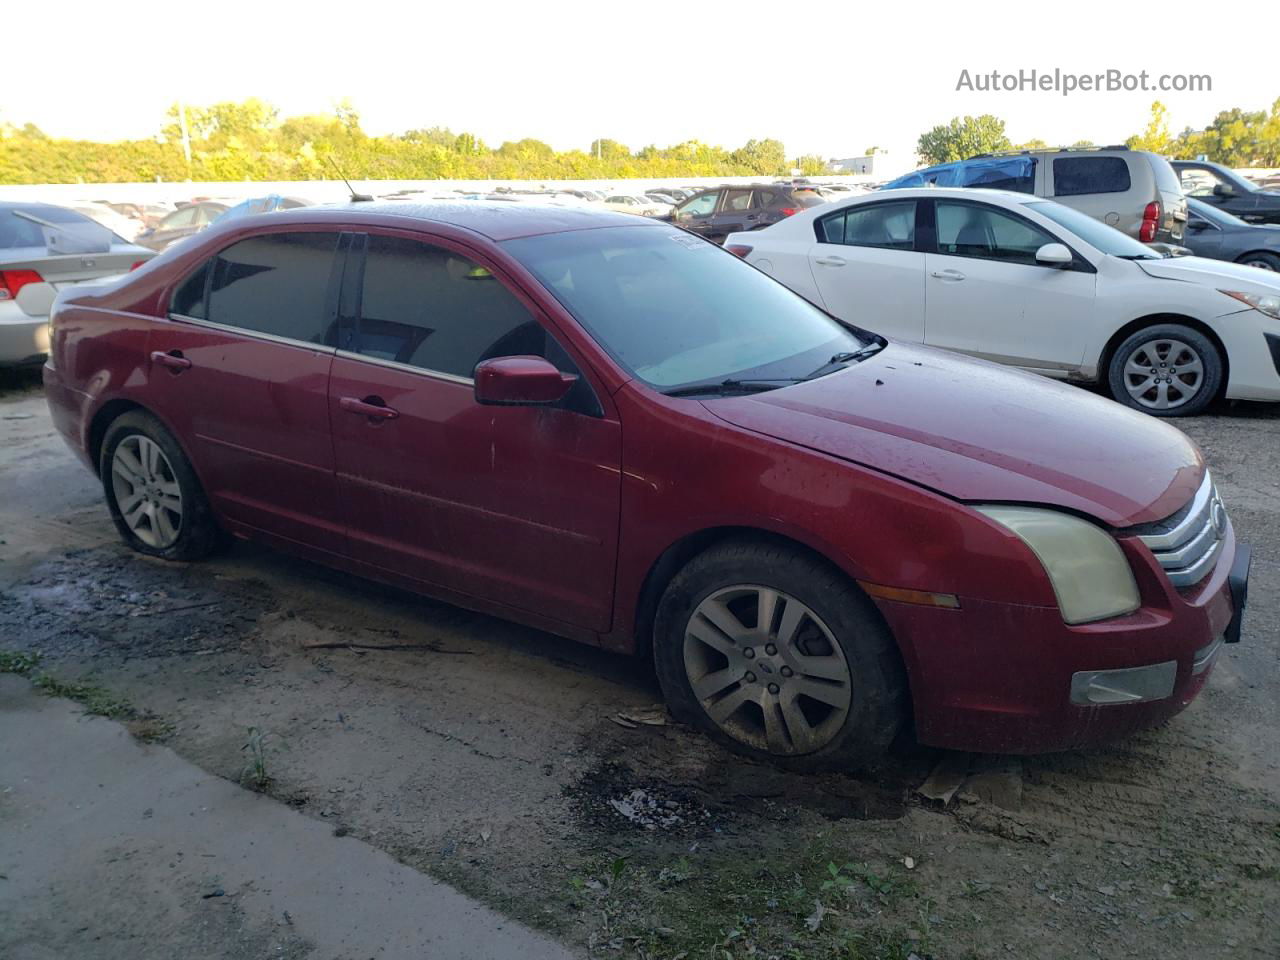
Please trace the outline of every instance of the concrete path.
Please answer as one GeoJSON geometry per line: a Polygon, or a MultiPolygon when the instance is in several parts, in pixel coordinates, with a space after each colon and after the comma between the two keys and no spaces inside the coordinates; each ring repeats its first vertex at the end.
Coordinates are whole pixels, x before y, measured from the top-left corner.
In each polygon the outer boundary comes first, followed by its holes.
{"type": "Polygon", "coordinates": [[[0,675],[0,957],[17,960],[207,957],[259,960],[269,957],[314,960],[384,958],[564,960],[572,955],[550,939],[508,920],[356,839],[335,837],[331,827],[200,770],[164,747],[137,744],[118,723],[84,716],[74,704],[41,696],[22,678],[0,675]]]}

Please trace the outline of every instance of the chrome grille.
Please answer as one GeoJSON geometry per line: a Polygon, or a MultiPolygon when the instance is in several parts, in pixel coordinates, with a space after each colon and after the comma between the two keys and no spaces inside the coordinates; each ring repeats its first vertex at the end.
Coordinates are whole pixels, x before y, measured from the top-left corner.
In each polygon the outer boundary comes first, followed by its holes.
{"type": "Polygon", "coordinates": [[[1164,520],[1131,528],[1132,532],[1149,548],[1175,587],[1184,588],[1200,582],[1213,566],[1223,547],[1228,521],[1224,505],[1207,470],[1205,479],[1190,502],[1175,514],[1164,520]]]}

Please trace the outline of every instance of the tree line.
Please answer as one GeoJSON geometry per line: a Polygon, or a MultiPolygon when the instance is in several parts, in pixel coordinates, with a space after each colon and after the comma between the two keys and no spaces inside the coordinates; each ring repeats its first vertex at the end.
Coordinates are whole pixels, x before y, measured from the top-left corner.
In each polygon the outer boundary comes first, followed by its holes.
{"type": "Polygon", "coordinates": [[[388,136],[368,136],[349,102],[340,103],[332,114],[281,118],[275,106],[258,99],[201,106],[171,107],[157,137],[108,143],[50,137],[35,126],[0,123],[0,184],[161,181],[276,181],[333,179],[339,170],[351,179],[587,179],[785,175],[795,168],[810,176],[826,170],[825,160],[815,156],[787,157],[783,143],[772,138],[753,139],[733,150],[692,140],[666,147],[650,145],[634,151],[617,141],[602,138],[583,150],[557,151],[540,140],[528,138],[491,147],[473,134],[434,126],[388,136]],[[187,135],[184,149],[183,120],[187,135]]]}
{"type": "MultiPolygon", "coordinates": [[[[1237,107],[1219,112],[1203,130],[1187,128],[1177,135],[1171,134],[1167,119],[1167,107],[1159,101],[1152,103],[1150,119],[1144,130],[1129,137],[1125,144],[1131,149],[1147,150],[1175,159],[1194,159],[1200,156],[1231,167],[1280,167],[1280,97],[1268,111],[1245,111],[1237,107]]],[[[1004,122],[991,114],[977,116],[954,117],[948,124],[936,126],[922,134],[917,145],[917,152],[925,164],[955,162],[978,154],[1023,149],[1043,149],[1050,146],[1040,139],[1016,145],[1006,136],[1004,122]]],[[[1079,141],[1071,146],[1094,146],[1090,141],[1079,141]]]]}

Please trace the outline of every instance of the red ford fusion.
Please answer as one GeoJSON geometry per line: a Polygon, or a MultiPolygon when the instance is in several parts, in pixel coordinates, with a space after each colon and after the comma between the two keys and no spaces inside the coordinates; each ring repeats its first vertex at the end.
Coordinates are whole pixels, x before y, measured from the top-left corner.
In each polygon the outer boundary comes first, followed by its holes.
{"type": "Polygon", "coordinates": [[[141,553],[186,562],[207,555],[229,534],[615,651],[651,655],[673,713],[734,748],[802,769],[871,762],[903,730],[931,746],[1028,753],[1076,747],[1164,721],[1199,693],[1224,642],[1238,640],[1249,565],[1199,451],[1175,428],[1080,390],[973,360],[892,341],[836,320],[719,247],[667,224],[593,211],[463,202],[311,208],[217,226],[114,282],[64,291],[54,307],[45,385],[55,425],[103,483],[107,505],[123,539],[141,553]]]}

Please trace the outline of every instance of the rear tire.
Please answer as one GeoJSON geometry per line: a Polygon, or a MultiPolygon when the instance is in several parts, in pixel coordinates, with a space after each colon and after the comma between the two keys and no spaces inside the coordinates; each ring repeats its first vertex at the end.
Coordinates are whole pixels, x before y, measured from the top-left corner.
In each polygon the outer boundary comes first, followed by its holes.
{"type": "Polygon", "coordinates": [[[1280,272],[1280,256],[1265,252],[1255,252],[1244,255],[1237,261],[1241,264],[1271,271],[1280,272]]]}
{"type": "Polygon", "coordinates": [[[1200,413],[1219,393],[1224,379],[1224,361],[1215,345],[1199,331],[1181,324],[1167,323],[1143,328],[1125,339],[1114,351],[1108,365],[1108,386],[1114,400],[1157,417],[1191,416],[1200,413]]]}
{"type": "Polygon", "coordinates": [[[220,531],[194,469],[175,438],[155,416],[136,409],[122,415],[110,424],[104,437],[99,468],[107,504],[116,527],[127,544],[139,553],[182,562],[199,559],[213,552],[220,543],[220,531]]]}
{"type": "Polygon", "coordinates": [[[877,609],[849,578],[818,558],[794,548],[761,539],[741,539],[718,544],[690,561],[668,586],[658,606],[653,649],[657,675],[674,716],[735,751],[797,770],[856,769],[880,760],[907,720],[907,684],[899,652],[877,609]]]}

